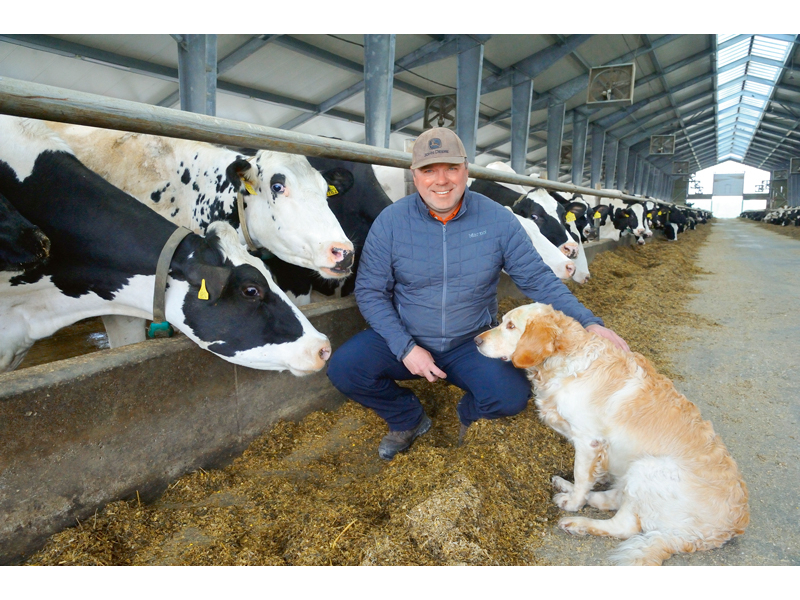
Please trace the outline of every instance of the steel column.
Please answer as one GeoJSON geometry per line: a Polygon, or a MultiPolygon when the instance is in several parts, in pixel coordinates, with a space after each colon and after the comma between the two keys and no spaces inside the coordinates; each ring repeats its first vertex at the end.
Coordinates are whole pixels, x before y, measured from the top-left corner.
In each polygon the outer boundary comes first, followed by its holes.
{"type": "Polygon", "coordinates": [[[605,131],[600,127],[593,124],[591,128],[592,136],[591,171],[590,187],[595,188],[600,182],[603,155],[604,139],[605,131]]]}
{"type": "Polygon", "coordinates": [[[561,155],[561,151],[565,114],[565,103],[559,103],[557,104],[552,104],[548,107],[547,130],[547,171],[548,179],[554,181],[558,181],[560,167],[561,155]]]}
{"type": "Polygon", "coordinates": [[[179,87],[181,110],[214,116],[216,112],[217,62],[217,34],[187,34],[174,37],[178,43],[179,87]]]}
{"type": "Polygon", "coordinates": [[[395,48],[395,34],[365,34],[364,39],[364,76],[365,98],[365,138],[368,145],[388,148],[391,128],[391,106],[393,83],[395,48]]]}
{"type": "Polygon", "coordinates": [[[465,147],[469,163],[474,162],[476,152],[481,80],[484,49],[483,44],[477,44],[458,54],[457,103],[457,121],[456,130],[465,147]]]}
{"type": "Polygon", "coordinates": [[[512,92],[511,123],[511,166],[518,174],[525,174],[528,142],[528,134],[530,126],[531,103],[533,88],[533,82],[530,78],[513,86],[512,92]]]}
{"type": "Polygon", "coordinates": [[[628,189],[631,194],[634,188],[635,171],[637,158],[638,155],[634,152],[630,151],[630,147],[626,145],[628,156],[626,171],[626,181],[625,181],[622,189],[628,189]]]}
{"type": "Polygon", "coordinates": [[[617,159],[617,176],[615,189],[623,190],[624,189],[627,176],[628,162],[629,153],[630,147],[624,144],[618,144],[617,159]]]}
{"type": "Polygon", "coordinates": [[[604,152],[606,170],[605,168],[605,183],[604,187],[607,189],[615,189],[615,176],[617,161],[617,153],[619,140],[613,136],[607,135],[604,152]]]}
{"type": "Polygon", "coordinates": [[[573,127],[572,132],[573,136],[572,153],[572,182],[577,185],[582,185],[583,179],[586,146],[588,131],[588,116],[573,110],[573,127]]]}

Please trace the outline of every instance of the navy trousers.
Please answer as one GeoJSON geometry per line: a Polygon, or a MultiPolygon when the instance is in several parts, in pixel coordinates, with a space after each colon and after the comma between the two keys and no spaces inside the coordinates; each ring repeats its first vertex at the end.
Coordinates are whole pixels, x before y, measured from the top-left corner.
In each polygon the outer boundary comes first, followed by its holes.
{"type": "MultiPolygon", "coordinates": [[[[391,431],[403,431],[415,428],[423,417],[422,404],[412,391],[397,384],[396,380],[418,379],[395,357],[382,337],[370,328],[353,336],[333,353],[328,365],[327,374],[334,387],[351,399],[373,410],[387,422],[391,431]]],[[[516,368],[509,362],[488,358],[480,354],[472,339],[444,353],[431,352],[435,364],[447,374],[447,380],[466,392],[456,408],[461,422],[467,426],[479,418],[491,419],[518,414],[525,408],[532,394],[531,385],[524,371],[516,368]]]]}

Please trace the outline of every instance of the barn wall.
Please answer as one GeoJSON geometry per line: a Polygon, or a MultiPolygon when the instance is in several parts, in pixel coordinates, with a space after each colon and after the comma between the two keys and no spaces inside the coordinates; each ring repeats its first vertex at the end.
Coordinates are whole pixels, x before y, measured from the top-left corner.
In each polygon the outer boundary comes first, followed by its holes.
{"type": "MultiPolygon", "coordinates": [[[[168,484],[189,471],[223,465],[244,450],[251,441],[280,419],[298,419],[315,410],[336,408],[345,399],[329,383],[324,371],[301,379],[286,373],[248,369],[227,363],[182,337],[154,340],[0,375],[0,564],[15,564],[40,547],[51,534],[88,519],[107,503],[123,498],[139,498],[144,502],[157,498],[168,484]]],[[[366,326],[352,297],[303,307],[303,311],[317,329],[327,334],[334,349],[366,326]]],[[[620,244],[607,240],[589,245],[586,258],[590,261],[599,252],[615,248],[620,244]]],[[[498,292],[501,297],[521,294],[505,274],[498,292]]]]}

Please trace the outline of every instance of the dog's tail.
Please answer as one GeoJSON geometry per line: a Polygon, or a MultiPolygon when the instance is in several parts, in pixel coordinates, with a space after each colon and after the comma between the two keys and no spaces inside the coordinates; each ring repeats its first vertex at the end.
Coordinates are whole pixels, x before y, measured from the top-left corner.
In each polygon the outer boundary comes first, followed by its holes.
{"type": "Polygon", "coordinates": [[[609,557],[614,564],[621,565],[657,566],[675,553],[684,552],[693,552],[695,549],[694,545],[681,538],[656,531],[652,531],[633,536],[621,543],[609,557]]]}

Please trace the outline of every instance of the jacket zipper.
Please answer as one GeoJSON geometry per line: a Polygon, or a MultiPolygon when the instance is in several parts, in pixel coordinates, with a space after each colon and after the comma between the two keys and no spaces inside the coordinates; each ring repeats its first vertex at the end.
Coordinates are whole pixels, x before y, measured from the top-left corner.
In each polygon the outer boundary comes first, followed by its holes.
{"type": "Polygon", "coordinates": [[[442,330],[441,351],[445,352],[446,332],[446,325],[445,321],[446,317],[446,306],[447,284],[447,257],[446,234],[446,224],[443,224],[443,280],[442,303],[442,330]]]}

